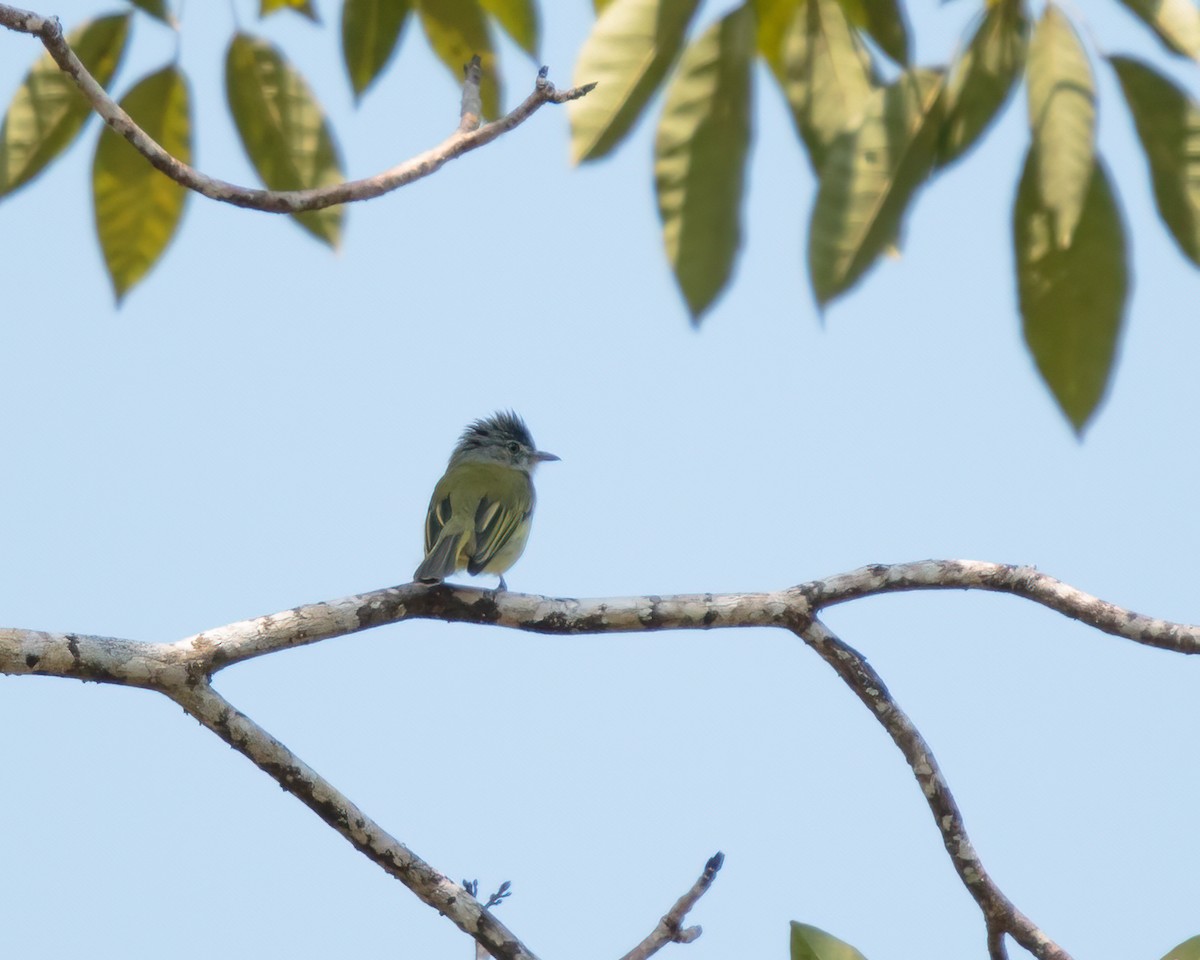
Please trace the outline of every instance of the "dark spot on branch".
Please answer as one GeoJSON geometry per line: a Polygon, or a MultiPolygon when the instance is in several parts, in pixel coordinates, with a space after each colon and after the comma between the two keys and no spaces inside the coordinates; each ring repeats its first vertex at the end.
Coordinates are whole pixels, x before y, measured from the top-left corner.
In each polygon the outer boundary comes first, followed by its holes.
{"type": "Polygon", "coordinates": [[[638,619],[641,624],[648,629],[659,629],[662,625],[662,619],[659,609],[662,600],[661,596],[656,595],[652,595],[647,598],[650,602],[650,609],[648,613],[644,614],[639,612],[638,619]]]}
{"type": "Polygon", "coordinates": [[[40,657],[35,654],[30,654],[25,657],[25,663],[28,668],[31,669],[35,668],[40,661],[40,657]]]}

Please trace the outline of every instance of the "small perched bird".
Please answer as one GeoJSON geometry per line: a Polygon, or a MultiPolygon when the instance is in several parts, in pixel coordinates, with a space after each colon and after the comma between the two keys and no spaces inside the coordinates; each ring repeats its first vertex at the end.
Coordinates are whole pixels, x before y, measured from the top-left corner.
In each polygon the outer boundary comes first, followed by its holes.
{"type": "Polygon", "coordinates": [[[464,568],[472,576],[482,573],[499,574],[499,590],[507,590],[503,575],[524,552],[536,499],[531,475],[540,462],[560,460],[558,456],[537,450],[526,424],[510,410],[473,422],[465,429],[451,455],[445,473],[436,485],[430,502],[425,523],[425,557],[414,573],[414,580],[433,584],[464,568]]]}

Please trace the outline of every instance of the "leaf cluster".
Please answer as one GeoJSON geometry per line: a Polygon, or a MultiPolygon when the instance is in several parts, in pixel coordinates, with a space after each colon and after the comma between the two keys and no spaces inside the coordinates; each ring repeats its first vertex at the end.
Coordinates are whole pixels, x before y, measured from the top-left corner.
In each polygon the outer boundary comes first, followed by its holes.
{"type": "MultiPolygon", "coordinates": [[[[655,182],[665,252],[694,321],[699,322],[731,280],[742,241],[741,208],[752,128],[755,60],[761,60],[783,97],[818,184],[808,228],[807,269],[815,300],[822,309],[857,285],[884,254],[899,249],[908,213],[921,189],[978,145],[1025,78],[1030,137],[1013,209],[1012,243],[1025,342],[1044,381],[1075,430],[1083,431],[1108,389],[1125,318],[1129,288],[1128,247],[1116,192],[1095,146],[1097,95],[1091,55],[1070,18],[1052,1],[1033,23],[1026,0],[986,0],[950,65],[932,68],[912,64],[910,30],[898,0],[747,0],[688,40],[698,0],[606,0],[579,58],[575,76],[601,80],[596,94],[571,106],[573,152],[577,161],[594,161],[610,153],[630,131],[661,84],[666,84],[654,147],[655,182]]],[[[1200,105],[1152,66],[1127,57],[1109,56],[1148,160],[1160,215],[1184,255],[1200,266],[1200,157],[1192,147],[1200,124],[1200,105]]],[[[1173,54],[1200,60],[1200,12],[1191,0],[1121,0],[1173,54]]]]}
{"type": "MultiPolygon", "coordinates": [[[[345,180],[344,166],[330,121],[308,82],[282,50],[262,37],[239,31],[231,37],[225,55],[225,96],[243,149],[265,187],[278,191],[313,189],[345,180]]],[[[501,95],[492,32],[496,24],[533,57],[541,37],[538,12],[532,0],[344,0],[341,22],[342,56],[352,91],[360,99],[395,55],[408,20],[417,19],[431,48],[457,79],[472,56],[479,56],[482,69],[481,96],[485,117],[498,116],[501,95]]],[[[92,170],[92,194],[97,235],[118,303],[161,259],[182,222],[188,191],[153,167],[120,135],[104,126],[95,143],[92,170]]],[[[89,102],[47,53],[32,65],[10,102],[0,129],[0,199],[25,185],[47,169],[78,138],[93,112],[89,102]]],[[[122,109],[175,159],[190,165],[195,129],[188,79],[175,61],[131,83],[118,101],[122,109]]],[[[180,29],[165,0],[128,0],[131,9],[94,18],[69,30],[66,39],[86,69],[107,90],[111,88],[127,49],[133,16],[140,13],[166,29],[180,29]]],[[[298,225],[332,248],[340,242],[344,210],[331,207],[292,214],[298,225]]],[[[288,10],[317,22],[311,0],[259,0],[260,18],[288,10]]]]}
{"type": "MultiPolygon", "coordinates": [[[[692,30],[700,0],[594,0],[597,19],[574,68],[578,84],[598,84],[590,95],[571,104],[572,156],[581,163],[607,156],[626,138],[658,91],[664,91],[654,142],[654,179],[665,253],[694,322],[699,322],[731,281],[743,240],[742,213],[756,83],[765,75],[781,94],[818,185],[808,226],[807,271],[821,310],[861,282],[883,254],[900,250],[909,212],[922,189],[978,145],[1025,79],[1029,140],[1012,211],[1012,240],[1023,337],[1042,378],[1076,432],[1089,424],[1111,383],[1129,302],[1129,247],[1116,188],[1096,147],[1096,62],[1112,67],[1147,160],[1159,215],[1185,257],[1200,266],[1200,103],[1155,66],[1123,55],[1100,56],[1083,41],[1078,25],[1052,0],[1034,21],[1027,0],[980,0],[980,9],[949,64],[931,67],[912,63],[912,34],[899,0],[745,0],[701,29],[692,30]]],[[[242,145],[263,183],[272,190],[303,190],[342,181],[345,173],[333,130],[312,89],[279,48],[251,33],[237,32],[226,49],[225,93],[242,145]]],[[[409,21],[417,20],[432,51],[455,76],[474,55],[480,58],[483,116],[497,117],[502,96],[492,32],[498,28],[534,57],[541,37],[535,0],[344,0],[341,7],[341,54],[354,96],[361,99],[394,57],[409,21]]],[[[92,193],[99,240],[118,301],[159,261],[179,226],[187,202],[182,188],[149,166],[117,135],[106,128],[96,141],[92,193]]],[[[35,178],[76,139],[91,114],[86,100],[47,54],[34,63],[10,102],[0,130],[0,198],[35,178]]],[[[188,78],[172,63],[130,84],[119,102],[140,126],[180,161],[189,162],[194,138],[188,78]]],[[[88,70],[107,88],[119,71],[134,10],[172,29],[178,28],[166,0],[127,0],[133,9],[96,18],[71,30],[69,41],[88,70]]],[[[1112,0],[1142,22],[1171,56],[1200,60],[1200,9],[1193,0],[1112,0]]],[[[293,214],[299,225],[332,247],[340,241],[343,211],[336,207],[293,214]]],[[[262,18],[286,9],[316,21],[311,0],[258,0],[262,18]]]]}

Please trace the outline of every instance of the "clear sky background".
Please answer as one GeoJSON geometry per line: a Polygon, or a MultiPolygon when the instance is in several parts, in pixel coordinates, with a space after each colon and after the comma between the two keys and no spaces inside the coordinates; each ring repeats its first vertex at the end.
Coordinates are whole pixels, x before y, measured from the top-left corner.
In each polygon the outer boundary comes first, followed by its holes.
{"type": "MultiPolygon", "coordinates": [[[[455,438],[469,420],[511,405],[562,462],[543,468],[530,548],[508,577],[511,589],[566,597],[774,589],[873,563],[947,556],[1028,564],[1138,612],[1197,620],[1197,277],[1158,225],[1132,126],[1108,67],[1098,61],[1100,139],[1133,237],[1133,303],[1111,395],[1081,444],[1058,413],[1022,345],[1012,275],[1009,217],[1026,136],[1023,90],[984,145],[920,196],[899,261],[886,261],[820,319],[803,273],[804,234],[815,187],[777,91],[759,67],[744,249],[734,285],[697,332],[691,328],[661,252],[649,165],[654,123],[645,121],[611,161],[570,169],[566,110],[548,107],[517,131],[402,192],[350,209],[343,248],[335,256],[285,219],[193,198],[168,258],[116,311],[93,237],[88,180],[97,121],[61,164],[0,206],[4,283],[0,623],[167,641],[234,620],[407,581],[420,558],[423,511],[455,438]]],[[[914,779],[881,728],[823,663],[788,633],[765,631],[556,638],[415,621],[264,658],[220,673],[216,687],[439,870],[515,890],[499,914],[540,957],[615,958],[643,937],[719,848],[727,865],[693,916],[704,937],[661,954],[697,960],[785,957],[789,919],[814,923],[854,943],[872,960],[986,957],[982,917],[954,874],[914,779]]],[[[0,953],[11,958],[468,957],[473,946],[239,755],[156,694],[62,680],[0,677],[0,953]]],[[[957,592],[870,599],[831,611],[829,625],[871,659],[942,761],[980,855],[1003,890],[1068,951],[1088,960],[1155,958],[1199,930],[1195,662],[1107,637],[1017,598],[957,592]]],[[[324,29],[288,15],[257,23],[250,2],[186,6],[181,54],[197,107],[196,165],[213,176],[254,184],[223,102],[220,65],[234,21],[283,45],[333,116],[351,176],[369,175],[436,143],[456,124],[459,91],[410,24],[399,59],[355,111],[338,54],[337,3],[319,2],[324,29]]],[[[944,63],[976,5],[908,2],[920,62],[944,63]]],[[[542,59],[563,86],[591,22],[589,4],[546,4],[542,59]]],[[[1102,47],[1164,60],[1150,37],[1112,2],[1084,10],[1102,47]]],[[[117,92],[172,56],[174,36],[141,16],[117,92]]],[[[30,37],[0,34],[0,98],[5,101],[40,48],[30,37]]],[[[505,45],[506,105],[527,93],[537,66],[505,45]]],[[[29,3],[70,25],[119,3],[29,3]]],[[[1195,91],[1195,65],[1169,68],[1195,91]]],[[[707,3],[700,26],[728,6],[707,3]]]]}

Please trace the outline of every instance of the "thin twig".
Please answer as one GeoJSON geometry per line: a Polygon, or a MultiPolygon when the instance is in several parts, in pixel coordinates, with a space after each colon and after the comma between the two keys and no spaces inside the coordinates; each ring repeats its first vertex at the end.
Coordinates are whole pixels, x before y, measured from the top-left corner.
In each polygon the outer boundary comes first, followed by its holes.
{"type": "Polygon", "coordinates": [[[795,632],[831,666],[878,720],[904,755],[924,794],[955,870],[983,912],[992,942],[992,931],[1005,931],[1040,960],[1070,960],[1069,954],[1051,940],[1002,893],[988,875],[967,834],[961,813],[929,746],[912,722],[892,697],[882,679],[862,655],[842,641],[818,619],[797,626],[795,632]]]}
{"type": "Polygon", "coordinates": [[[494,122],[464,130],[465,117],[456,131],[440,144],[375,176],[307,190],[281,191],[247,188],[207,176],[172,156],[132,120],[86,69],[65,40],[60,21],[0,3],[0,26],[36,36],[61,69],[72,78],[99,116],[138,150],[154,167],[184,187],[217,201],[266,212],[290,214],[375,198],[433,174],[446,163],[487,144],[516,127],[547,103],[561,104],[585,96],[596,84],[588,84],[558,92],[540,73],[532,93],[512,111],[494,122]]]}
{"type": "Polygon", "coordinates": [[[701,935],[703,929],[698,925],[684,928],[682,924],[687,915],[711,886],[724,861],[724,855],[719,851],[706,862],[704,870],[689,891],[685,893],[661,919],[654,929],[643,941],[625,955],[620,960],[645,960],[670,943],[691,943],[701,935]]]}
{"type": "Polygon", "coordinates": [[[987,943],[989,955],[989,960],[1009,960],[1004,931],[999,924],[988,920],[987,927],[987,943]]]}
{"type": "Polygon", "coordinates": [[[297,798],[374,863],[399,880],[421,900],[443,914],[499,960],[536,960],[535,956],[466,889],[440,873],[393,837],[286,747],[222,697],[205,682],[179,688],[167,694],[199,722],[245,756],[297,798]]]}

